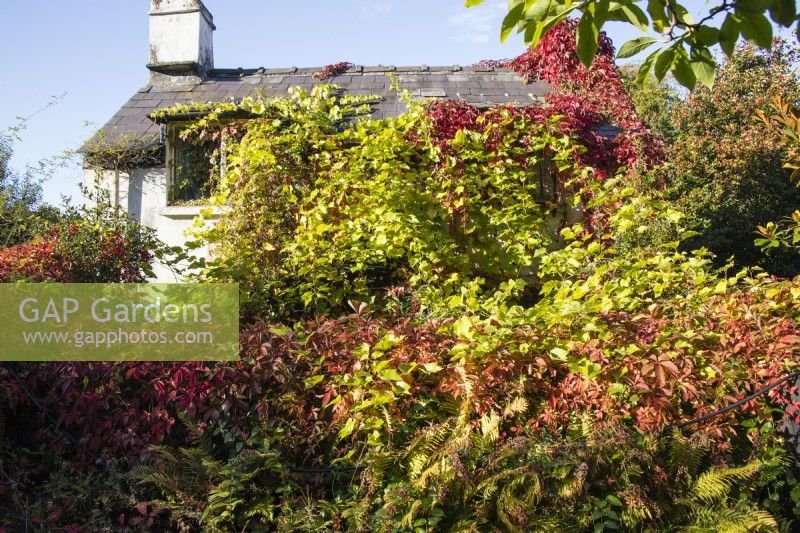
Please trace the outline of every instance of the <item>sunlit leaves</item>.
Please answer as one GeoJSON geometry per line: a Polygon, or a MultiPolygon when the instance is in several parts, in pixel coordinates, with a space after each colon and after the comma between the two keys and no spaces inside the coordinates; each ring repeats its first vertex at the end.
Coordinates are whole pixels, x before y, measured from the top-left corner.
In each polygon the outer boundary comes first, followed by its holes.
{"type": "Polygon", "coordinates": [[[590,65],[594,59],[598,46],[598,25],[596,24],[592,15],[587,13],[580,20],[577,31],[577,53],[584,65],[590,65]]]}
{"type": "MultiPolygon", "coordinates": [[[[580,13],[580,22],[577,27],[577,52],[582,62],[588,66],[597,50],[595,42],[599,33],[608,21],[618,21],[633,25],[639,32],[652,34],[633,39],[620,49],[619,58],[631,57],[660,41],[652,33],[664,36],[665,46],[646,61],[647,69],[642,69],[640,78],[642,82],[651,69],[660,80],[666,72],[672,72],[682,85],[692,89],[699,82],[707,86],[712,84],[717,65],[711,50],[717,45],[730,57],[741,34],[749,42],[763,48],[770,48],[773,35],[773,24],[779,27],[791,27],[798,19],[795,2],[791,0],[751,0],[732,3],[717,1],[706,7],[705,15],[698,23],[694,20],[687,7],[677,0],[647,0],[645,11],[638,4],[643,3],[636,0],[593,0],[579,3],[568,0],[514,0],[509,3],[509,12],[502,25],[501,36],[504,41],[515,28],[524,35],[526,44],[535,46],[543,34],[570,13],[580,13]]],[[[466,5],[476,5],[471,0],[466,5]]],[[[796,26],[800,33],[800,21],[796,26]]]]}
{"type": "Polygon", "coordinates": [[[643,36],[627,42],[622,46],[617,54],[617,58],[627,58],[635,55],[645,50],[654,44],[661,41],[658,38],[643,36]]]}

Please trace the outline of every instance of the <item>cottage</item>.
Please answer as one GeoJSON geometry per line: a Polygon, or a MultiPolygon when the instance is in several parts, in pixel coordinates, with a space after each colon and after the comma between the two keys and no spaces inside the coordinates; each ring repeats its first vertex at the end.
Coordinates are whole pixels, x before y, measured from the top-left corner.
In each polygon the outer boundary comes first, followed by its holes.
{"type": "MultiPolygon", "coordinates": [[[[502,104],[527,105],[541,101],[548,90],[547,84],[540,82],[527,83],[510,70],[478,66],[354,66],[323,81],[314,78],[321,68],[216,68],[213,55],[214,18],[200,0],[152,0],[149,15],[149,81],[130,98],[87,144],[84,184],[89,204],[100,193],[104,193],[144,225],[153,228],[165,243],[175,246],[185,243],[185,233],[203,207],[203,175],[210,172],[208,160],[195,146],[182,144],[176,133],[181,126],[180,116],[165,124],[158,124],[150,116],[153,111],[178,104],[238,101],[259,91],[266,96],[283,95],[293,86],[308,88],[320,83],[337,84],[346,95],[375,95],[380,98],[373,106],[373,117],[402,115],[405,105],[391,86],[390,72],[398,77],[400,89],[408,89],[415,97],[461,99],[478,106],[502,104]],[[195,186],[176,191],[176,184],[186,182],[188,177],[195,186]]],[[[159,271],[159,278],[166,280],[171,274],[159,271]]]]}

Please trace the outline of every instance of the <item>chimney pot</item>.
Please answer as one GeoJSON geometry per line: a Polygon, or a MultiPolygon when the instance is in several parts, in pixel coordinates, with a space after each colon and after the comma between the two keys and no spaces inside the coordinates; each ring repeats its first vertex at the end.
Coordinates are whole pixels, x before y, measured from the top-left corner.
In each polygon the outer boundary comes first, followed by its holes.
{"type": "Polygon", "coordinates": [[[212,15],[201,0],[151,0],[151,7],[149,15],[149,62],[147,66],[151,71],[151,82],[155,84],[168,83],[186,83],[188,77],[204,79],[213,68],[213,32],[215,28],[212,15]]]}

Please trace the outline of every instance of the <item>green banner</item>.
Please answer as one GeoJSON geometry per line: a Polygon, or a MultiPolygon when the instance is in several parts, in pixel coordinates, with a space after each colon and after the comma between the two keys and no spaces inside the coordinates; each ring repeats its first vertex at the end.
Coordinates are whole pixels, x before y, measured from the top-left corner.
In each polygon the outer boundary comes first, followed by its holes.
{"type": "Polygon", "coordinates": [[[239,358],[239,292],[237,284],[88,284],[21,283],[17,284],[0,284],[0,361],[231,361],[239,358]]]}

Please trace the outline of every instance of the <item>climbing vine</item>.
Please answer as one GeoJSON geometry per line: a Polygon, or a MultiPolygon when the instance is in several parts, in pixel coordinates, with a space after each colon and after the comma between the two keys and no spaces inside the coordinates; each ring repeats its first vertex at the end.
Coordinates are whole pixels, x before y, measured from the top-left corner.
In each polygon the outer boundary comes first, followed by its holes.
{"type": "MultiPolygon", "coordinates": [[[[227,146],[226,169],[210,202],[224,211],[220,224],[195,235],[215,252],[199,279],[239,282],[242,290],[241,360],[234,363],[126,363],[119,365],[60,364],[25,372],[0,394],[19,397],[26,389],[37,402],[9,401],[11,413],[29,413],[36,405],[54,414],[54,428],[45,415],[9,417],[17,424],[32,424],[42,436],[62,435],[56,456],[43,459],[28,442],[0,446],[0,460],[13,456],[11,475],[21,476],[36,459],[54,469],[48,476],[24,478],[14,489],[31,495],[45,485],[49,496],[35,507],[38,524],[51,529],[87,521],[81,509],[92,508],[104,528],[314,531],[425,531],[788,530],[799,509],[800,490],[788,464],[778,427],[786,420],[798,423],[798,406],[787,383],[691,428],[678,427],[682,421],[707,415],[797,371],[800,353],[799,284],[728,266],[718,271],[704,251],[684,253],[679,246],[689,235],[681,212],[631,186],[631,172],[656,162],[660,144],[624,109],[615,109],[589,86],[597,70],[572,75],[532,54],[528,69],[539,69],[557,89],[542,106],[478,109],[463,102],[416,102],[407,97],[408,113],[383,120],[370,117],[372,97],[347,97],[328,84],[276,98],[246,98],[242,103],[181,106],[155,113],[161,119],[193,113],[197,119],[180,133],[186,139],[222,139],[227,146]],[[611,117],[630,123],[639,136],[608,139],[595,133],[611,117]],[[79,503],[69,489],[86,486],[79,503]],[[102,468],[101,482],[90,474],[102,468]]],[[[20,529],[24,498],[0,493],[12,503],[0,509],[0,526],[20,529]]],[[[36,279],[37,272],[23,269],[25,249],[7,253],[20,278],[36,279]]],[[[556,30],[542,42],[569,57],[569,43],[556,30]]],[[[106,261],[134,246],[111,239],[106,261]]],[[[53,247],[37,251],[36,257],[53,257],[53,247]]]]}

